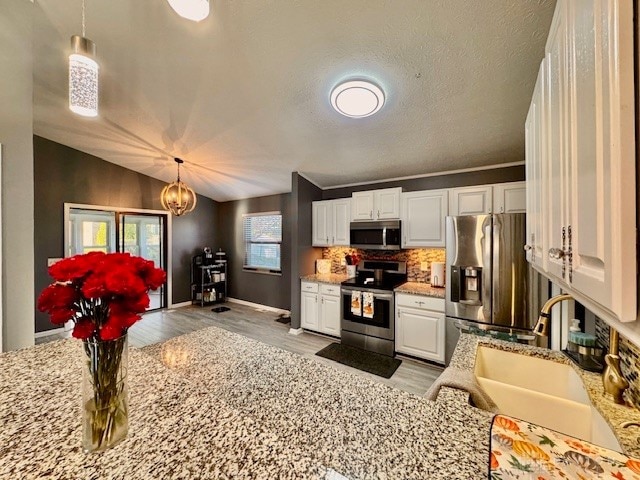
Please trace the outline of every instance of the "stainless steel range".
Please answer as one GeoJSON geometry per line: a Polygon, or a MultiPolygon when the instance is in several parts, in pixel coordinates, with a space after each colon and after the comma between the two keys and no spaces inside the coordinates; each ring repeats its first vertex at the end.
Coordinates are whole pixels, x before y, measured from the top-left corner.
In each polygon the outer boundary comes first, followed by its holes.
{"type": "Polygon", "coordinates": [[[341,341],[344,344],[390,356],[394,356],[395,322],[395,316],[394,289],[407,281],[406,262],[402,261],[391,261],[365,260],[358,263],[356,277],[349,279],[342,283],[341,290],[341,341]]]}

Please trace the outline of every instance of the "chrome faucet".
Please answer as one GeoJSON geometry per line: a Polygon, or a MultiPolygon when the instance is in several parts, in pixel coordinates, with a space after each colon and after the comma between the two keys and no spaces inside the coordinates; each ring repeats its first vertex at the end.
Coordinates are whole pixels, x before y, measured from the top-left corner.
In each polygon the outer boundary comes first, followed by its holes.
{"type": "Polygon", "coordinates": [[[572,296],[568,294],[560,294],[553,297],[546,301],[542,308],[537,322],[532,331],[537,335],[542,336],[548,336],[551,316],[551,308],[556,304],[562,301],[567,300],[573,300],[572,296]]]}
{"type": "MultiPolygon", "coordinates": [[[[609,352],[605,357],[606,366],[602,376],[604,391],[605,396],[618,404],[625,404],[623,396],[624,391],[629,387],[629,383],[623,376],[620,368],[619,345],[619,333],[614,329],[610,327],[610,341],[609,352]]],[[[572,296],[568,294],[560,294],[551,298],[543,305],[537,322],[533,330],[536,335],[543,336],[548,336],[551,317],[551,308],[556,304],[565,300],[573,300],[572,296]]]]}

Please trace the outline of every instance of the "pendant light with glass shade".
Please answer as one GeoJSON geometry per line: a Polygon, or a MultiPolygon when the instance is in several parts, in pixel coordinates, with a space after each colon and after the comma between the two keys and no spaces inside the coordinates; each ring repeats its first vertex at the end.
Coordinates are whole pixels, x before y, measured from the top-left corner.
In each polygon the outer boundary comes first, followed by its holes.
{"type": "Polygon", "coordinates": [[[180,180],[180,165],[185,162],[179,158],[174,159],[178,166],[178,172],[177,181],[170,183],[163,188],[161,195],[161,202],[164,209],[169,211],[175,216],[181,216],[194,210],[197,202],[197,198],[194,191],[180,180]]]}
{"type": "Polygon", "coordinates": [[[209,0],[167,0],[170,5],[177,14],[186,19],[198,22],[206,18],[209,14],[210,9],[209,4],[209,0]]]}
{"type": "Polygon", "coordinates": [[[72,53],[69,56],[69,106],[70,110],[77,114],[88,117],[96,117],[98,114],[98,74],[99,66],[95,59],[96,53],[96,49],[95,45],[92,41],[85,37],[85,0],[82,0],[82,36],[74,35],[71,38],[72,53]]]}

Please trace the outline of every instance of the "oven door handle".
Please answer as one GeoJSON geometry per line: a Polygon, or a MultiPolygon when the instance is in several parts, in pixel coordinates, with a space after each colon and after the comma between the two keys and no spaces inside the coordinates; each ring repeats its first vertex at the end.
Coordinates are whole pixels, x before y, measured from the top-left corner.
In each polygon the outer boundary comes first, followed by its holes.
{"type": "MultiPolygon", "coordinates": [[[[342,295],[349,295],[354,291],[359,291],[363,293],[369,291],[365,288],[359,289],[348,288],[344,288],[344,286],[341,290],[342,295]]],[[[374,296],[374,298],[385,300],[393,300],[394,296],[393,294],[385,294],[372,292],[374,296]]]]}

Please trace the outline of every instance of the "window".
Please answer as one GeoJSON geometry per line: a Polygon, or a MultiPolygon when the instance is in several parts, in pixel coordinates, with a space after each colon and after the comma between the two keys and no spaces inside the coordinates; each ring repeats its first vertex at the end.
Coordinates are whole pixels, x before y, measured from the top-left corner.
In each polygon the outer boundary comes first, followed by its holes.
{"type": "Polygon", "coordinates": [[[281,273],[282,216],[279,212],[270,212],[266,213],[246,214],[243,219],[243,224],[245,247],[245,251],[244,268],[250,270],[267,271],[271,273],[281,273]]]}

